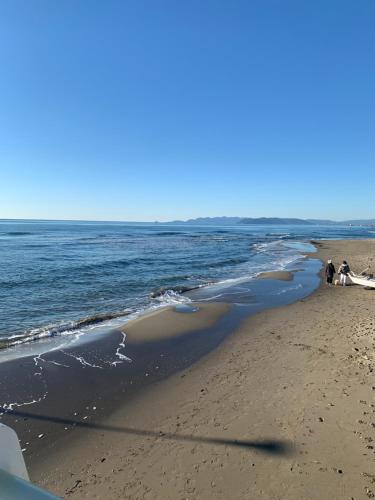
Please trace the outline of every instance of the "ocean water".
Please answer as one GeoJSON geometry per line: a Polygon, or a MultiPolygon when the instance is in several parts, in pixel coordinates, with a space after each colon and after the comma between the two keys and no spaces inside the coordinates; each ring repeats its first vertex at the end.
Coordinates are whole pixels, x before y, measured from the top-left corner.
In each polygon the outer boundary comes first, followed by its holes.
{"type": "Polygon", "coordinates": [[[307,248],[303,243],[313,239],[350,238],[371,238],[375,236],[372,228],[333,226],[201,226],[96,222],[4,221],[0,222],[0,343],[2,347],[74,333],[96,327],[100,324],[113,325],[128,315],[132,317],[146,310],[170,304],[187,304],[194,296],[204,300],[215,300],[221,290],[234,283],[251,282],[259,272],[292,268],[303,256],[307,248]]]}

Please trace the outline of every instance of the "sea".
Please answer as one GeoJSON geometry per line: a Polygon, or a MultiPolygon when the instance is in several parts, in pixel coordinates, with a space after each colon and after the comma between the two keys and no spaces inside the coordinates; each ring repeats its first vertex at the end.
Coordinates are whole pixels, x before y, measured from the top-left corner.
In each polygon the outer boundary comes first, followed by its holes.
{"type": "MultiPolygon", "coordinates": [[[[113,222],[0,220],[0,348],[0,358],[11,347],[62,337],[86,335],[97,329],[109,329],[148,311],[169,305],[184,306],[195,300],[227,300],[233,287],[243,283],[253,283],[261,272],[299,268],[306,254],[315,249],[309,241],[319,239],[374,238],[375,233],[372,227],[300,225],[290,226],[251,225],[221,226],[154,223],[150,224],[113,222]]],[[[247,298],[233,299],[238,305],[247,298]]]]}

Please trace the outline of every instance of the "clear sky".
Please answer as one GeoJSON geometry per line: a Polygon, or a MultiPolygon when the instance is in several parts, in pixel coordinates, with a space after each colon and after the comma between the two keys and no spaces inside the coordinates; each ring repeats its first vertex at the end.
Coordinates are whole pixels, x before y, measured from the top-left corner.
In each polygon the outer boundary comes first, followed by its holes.
{"type": "Polygon", "coordinates": [[[310,217],[339,219],[375,217],[375,4],[374,0],[166,0],[3,0],[0,5],[0,218],[49,218],[111,220],[163,220],[216,215],[310,217]]]}

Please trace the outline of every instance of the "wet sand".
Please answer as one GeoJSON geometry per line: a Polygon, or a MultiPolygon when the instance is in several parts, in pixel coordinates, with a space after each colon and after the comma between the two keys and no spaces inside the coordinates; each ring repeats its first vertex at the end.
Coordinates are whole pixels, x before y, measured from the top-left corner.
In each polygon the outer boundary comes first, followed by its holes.
{"type": "MultiPolygon", "coordinates": [[[[375,330],[374,309],[375,292],[358,286],[329,287],[323,282],[321,287],[309,297],[291,305],[261,312],[249,318],[215,350],[188,368],[177,367],[175,375],[154,383],[101,420],[90,417],[84,433],[44,459],[29,462],[32,480],[65,498],[182,499],[310,499],[373,498],[375,494],[375,388],[374,365],[375,330]]],[[[375,254],[375,241],[317,241],[319,252],[313,258],[332,258],[336,267],[345,257],[355,272],[366,268],[367,257],[375,254]]],[[[168,338],[168,342],[187,340],[182,349],[195,339],[197,347],[203,339],[195,333],[168,338]]],[[[156,349],[160,342],[138,344],[147,353],[146,346],[156,349]]]]}
{"type": "Polygon", "coordinates": [[[32,357],[21,358],[11,361],[0,363],[0,401],[6,402],[0,412],[5,412],[0,418],[1,422],[11,426],[18,433],[28,469],[32,472],[35,466],[43,470],[54,455],[59,462],[71,444],[85,438],[90,429],[90,422],[104,422],[117,409],[128,403],[148,386],[186,368],[216,347],[223,339],[225,332],[219,329],[220,320],[230,307],[226,304],[215,303],[211,304],[197,304],[198,311],[194,313],[177,313],[171,308],[164,308],[127,323],[123,331],[114,331],[90,342],[32,357]],[[171,336],[173,330],[177,335],[171,336]]]}
{"type": "Polygon", "coordinates": [[[271,272],[264,272],[259,274],[257,278],[260,279],[272,279],[286,281],[292,281],[293,279],[293,273],[288,271],[273,271],[271,272]]]}
{"type": "Polygon", "coordinates": [[[157,341],[174,338],[188,333],[212,327],[222,315],[226,313],[230,308],[229,304],[215,303],[210,304],[196,304],[191,313],[186,305],[186,312],[179,312],[173,307],[167,308],[161,311],[159,310],[152,312],[128,323],[124,326],[123,330],[126,334],[127,342],[138,343],[157,341]]]}

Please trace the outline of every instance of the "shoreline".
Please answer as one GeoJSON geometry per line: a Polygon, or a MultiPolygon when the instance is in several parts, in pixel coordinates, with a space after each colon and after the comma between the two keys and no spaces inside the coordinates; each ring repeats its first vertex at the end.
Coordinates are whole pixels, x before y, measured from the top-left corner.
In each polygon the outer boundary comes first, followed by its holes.
{"type": "MultiPolygon", "coordinates": [[[[160,382],[153,382],[143,391],[96,426],[89,427],[65,449],[57,449],[38,463],[30,464],[32,480],[58,494],[76,498],[87,496],[101,498],[109,493],[114,498],[246,498],[342,498],[341,493],[359,498],[371,487],[371,469],[364,464],[374,459],[371,448],[362,449],[357,442],[371,446],[372,432],[368,425],[361,443],[357,429],[348,436],[341,430],[349,425],[361,429],[354,416],[363,412],[363,404],[346,406],[351,394],[359,395],[374,414],[367,386],[363,378],[352,381],[355,391],[339,378],[343,376],[337,363],[345,357],[345,368],[352,371],[352,362],[357,363],[360,356],[350,345],[350,335],[346,334],[344,347],[338,341],[347,326],[335,316],[336,308],[349,319],[351,312],[347,296],[357,299],[355,312],[365,325],[366,308],[372,303],[369,293],[362,307],[363,291],[360,287],[329,288],[323,284],[309,296],[291,304],[261,311],[247,319],[214,350],[209,350],[195,362],[160,382]],[[351,471],[347,461],[354,452],[357,460],[351,471]],[[339,427],[329,420],[335,412],[339,427]],[[333,388],[326,382],[336,375],[333,388]],[[324,316],[332,307],[333,318],[324,316]],[[341,402],[344,389],[350,394],[341,402]]],[[[331,252],[359,263],[363,258],[357,248],[375,249],[375,240],[325,240],[319,242],[318,253],[309,257],[326,259],[331,252]],[[340,252],[345,245],[347,253],[340,252]]],[[[359,373],[372,363],[367,350],[368,364],[359,373]]]]}
{"type": "Polygon", "coordinates": [[[166,378],[185,368],[214,348],[222,340],[224,333],[213,335],[222,318],[229,309],[228,304],[214,303],[210,304],[199,304],[199,311],[193,314],[177,313],[171,308],[161,309],[145,315],[126,324],[123,331],[117,329],[102,337],[65,350],[51,351],[41,355],[0,363],[0,387],[2,398],[9,402],[0,409],[5,412],[0,418],[1,422],[12,427],[18,434],[29,470],[38,462],[48,461],[51,453],[64,448],[67,442],[73,442],[88,430],[91,420],[101,422],[110,416],[120,405],[127,404],[148,386],[166,378]],[[180,335],[155,338],[154,326],[159,324],[159,328],[167,322],[170,330],[178,329],[180,335]],[[133,330],[137,333],[139,322],[147,334],[133,336],[133,330]],[[123,332],[129,328],[129,335],[123,332]],[[181,357],[181,352],[187,353],[181,357]]]}
{"type": "MultiPolygon", "coordinates": [[[[99,424],[109,418],[121,406],[127,406],[151,386],[198,362],[203,357],[216,349],[224,339],[232,334],[242,320],[260,310],[291,302],[300,297],[299,287],[307,287],[302,296],[308,295],[314,287],[307,284],[314,272],[306,262],[303,269],[298,269],[298,285],[291,289],[289,298],[284,297],[284,276],[290,272],[269,272],[264,279],[252,281],[252,285],[257,287],[258,300],[254,302],[250,295],[250,301],[246,306],[235,310],[231,303],[193,301],[194,312],[177,312],[174,306],[167,307],[148,312],[101,336],[85,337],[85,342],[70,346],[42,352],[0,363],[0,390],[2,401],[8,402],[1,409],[0,421],[11,426],[18,434],[27,464],[30,469],[50,460],[50,453],[57,454],[76,440],[82,440],[90,429],[91,421],[99,424]],[[273,299],[268,293],[273,290],[277,292],[273,299]]],[[[237,293],[235,286],[230,294],[237,293]]],[[[246,292],[245,301],[249,299],[246,292]]]]}

